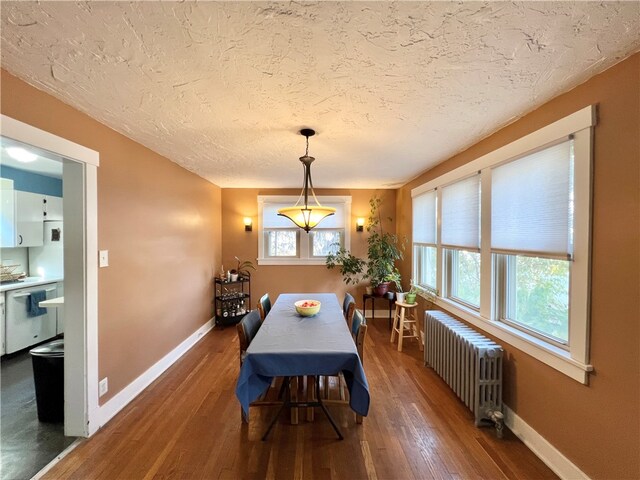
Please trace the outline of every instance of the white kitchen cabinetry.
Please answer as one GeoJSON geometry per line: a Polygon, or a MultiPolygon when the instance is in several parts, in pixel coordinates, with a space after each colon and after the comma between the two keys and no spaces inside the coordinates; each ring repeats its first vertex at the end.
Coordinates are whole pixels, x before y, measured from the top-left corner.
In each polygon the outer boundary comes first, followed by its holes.
{"type": "Polygon", "coordinates": [[[43,202],[43,196],[40,194],[36,194],[28,192],[16,191],[15,209],[16,227],[16,246],[24,247],[37,246],[43,245],[43,223],[44,219],[43,202]]]}
{"type": "Polygon", "coordinates": [[[39,246],[43,245],[43,223],[44,219],[43,202],[43,195],[9,189],[1,189],[2,205],[1,218],[2,222],[1,247],[26,247],[39,246]]]}
{"type": "Polygon", "coordinates": [[[43,196],[44,210],[44,220],[49,221],[63,221],[63,199],[60,197],[45,195],[47,196],[43,196]]]}
{"type": "Polygon", "coordinates": [[[15,192],[13,188],[13,181],[8,179],[0,179],[0,218],[1,222],[0,235],[0,247],[11,247],[15,246],[16,231],[15,224],[15,192]]]}

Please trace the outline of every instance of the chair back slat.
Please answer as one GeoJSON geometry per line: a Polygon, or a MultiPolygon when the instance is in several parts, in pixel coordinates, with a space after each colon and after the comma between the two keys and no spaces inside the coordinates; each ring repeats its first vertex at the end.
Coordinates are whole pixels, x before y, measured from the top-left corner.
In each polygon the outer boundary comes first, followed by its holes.
{"type": "Polygon", "coordinates": [[[355,300],[353,296],[351,294],[347,293],[346,292],[343,302],[343,315],[344,313],[346,319],[347,315],[347,312],[350,304],[353,303],[355,304],[355,300]]]}
{"type": "Polygon", "coordinates": [[[344,316],[348,326],[349,330],[352,331],[352,326],[353,318],[356,306],[354,297],[348,293],[345,296],[343,303],[343,310],[344,316]]]}
{"type": "Polygon", "coordinates": [[[363,314],[360,310],[355,310],[353,316],[353,320],[351,328],[351,333],[354,340],[357,338],[357,334],[358,330],[362,324],[366,324],[366,322],[365,318],[363,314]]]}
{"type": "Polygon", "coordinates": [[[259,299],[258,304],[258,309],[261,321],[264,321],[271,308],[271,303],[268,292],[259,299]]]}
{"type": "Polygon", "coordinates": [[[354,316],[356,309],[356,307],[355,302],[353,302],[349,304],[345,318],[346,321],[348,326],[349,330],[352,331],[352,328],[354,316]]]}
{"type": "Polygon", "coordinates": [[[368,327],[366,323],[361,323],[357,330],[356,337],[356,345],[359,357],[360,357],[361,363],[365,364],[364,363],[364,344],[368,327]]]}

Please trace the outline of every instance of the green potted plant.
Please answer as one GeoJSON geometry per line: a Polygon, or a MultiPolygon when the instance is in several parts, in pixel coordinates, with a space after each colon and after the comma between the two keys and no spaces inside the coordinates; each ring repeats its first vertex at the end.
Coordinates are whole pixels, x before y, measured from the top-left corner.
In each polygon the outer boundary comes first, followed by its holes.
{"type": "Polygon", "coordinates": [[[410,304],[414,304],[416,301],[416,296],[418,292],[418,291],[414,285],[412,285],[410,291],[406,293],[405,298],[405,303],[410,304]]]}
{"type": "Polygon", "coordinates": [[[326,265],[328,269],[338,267],[342,276],[344,281],[347,285],[359,283],[363,277],[363,272],[366,265],[366,261],[357,257],[356,257],[343,247],[342,247],[335,253],[329,254],[326,259],[326,265]]]}
{"type": "Polygon", "coordinates": [[[252,262],[247,260],[246,261],[242,261],[236,256],[237,265],[236,269],[230,271],[231,275],[236,275],[244,278],[249,279],[251,275],[249,269],[256,270],[256,268],[252,262]]]}
{"type": "Polygon", "coordinates": [[[367,225],[368,239],[367,260],[353,256],[348,250],[341,248],[334,254],[328,255],[326,261],[327,268],[339,267],[344,280],[346,284],[355,284],[364,279],[368,279],[374,289],[374,295],[381,296],[388,292],[390,283],[395,283],[397,288],[401,289],[400,284],[401,276],[394,262],[402,259],[406,239],[400,241],[396,234],[384,231],[380,212],[381,198],[374,196],[370,201],[370,212],[367,225]]]}

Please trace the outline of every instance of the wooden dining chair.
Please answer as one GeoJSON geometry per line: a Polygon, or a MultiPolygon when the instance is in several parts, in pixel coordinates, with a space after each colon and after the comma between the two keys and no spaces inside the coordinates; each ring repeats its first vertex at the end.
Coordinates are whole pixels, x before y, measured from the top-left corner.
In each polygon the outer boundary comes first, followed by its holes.
{"type": "Polygon", "coordinates": [[[271,308],[271,303],[268,292],[259,299],[257,306],[260,316],[260,320],[262,323],[265,319],[271,308]]]}
{"type": "MultiPolygon", "coordinates": [[[[361,362],[364,366],[364,346],[368,327],[364,315],[360,310],[356,310],[354,314],[353,328],[352,332],[357,351],[361,362]]],[[[323,402],[329,404],[350,404],[344,393],[344,379],[342,379],[341,375],[338,375],[339,379],[340,397],[338,400],[331,400],[329,393],[330,384],[325,380],[324,393],[324,398],[323,402]]],[[[361,415],[356,414],[356,423],[361,424],[364,418],[361,415]]]]}
{"type": "Polygon", "coordinates": [[[254,310],[244,316],[240,322],[236,326],[238,335],[239,343],[240,365],[242,365],[247,350],[251,342],[259,330],[261,323],[259,311],[254,310]]]}
{"type": "MultiPolygon", "coordinates": [[[[350,331],[353,338],[357,348],[358,348],[358,332],[360,332],[360,328],[364,323],[365,327],[364,331],[366,332],[366,320],[363,314],[360,310],[354,309],[352,326],[351,324],[350,331]]],[[[337,375],[338,381],[338,387],[339,395],[341,400],[345,400],[345,382],[341,375],[337,375]]],[[[330,376],[325,376],[324,381],[325,388],[323,393],[325,399],[329,399],[330,395],[330,376]]],[[[360,351],[358,352],[362,362],[362,355],[360,351]]]]}
{"type": "MultiPolygon", "coordinates": [[[[343,302],[343,312],[349,331],[352,331],[352,324],[354,313],[356,309],[355,298],[350,294],[346,292],[343,302]]],[[[341,398],[344,398],[344,383],[341,377],[337,377],[339,378],[339,387],[341,394],[341,398]]],[[[324,376],[324,384],[328,386],[330,381],[330,376],[324,376]]],[[[325,398],[328,398],[329,392],[327,387],[324,392],[325,398]]]]}
{"type": "MultiPolygon", "coordinates": [[[[361,319],[357,319],[354,315],[354,324],[358,323],[357,326],[354,330],[355,332],[354,337],[359,357],[361,362],[364,367],[364,345],[366,337],[368,327],[364,316],[361,312],[357,311],[358,315],[361,319]]],[[[356,423],[361,424],[363,420],[363,416],[356,414],[356,423]]]]}
{"type": "MultiPolygon", "coordinates": [[[[242,366],[248,348],[258,331],[261,325],[260,315],[257,310],[254,310],[243,317],[243,319],[236,325],[239,342],[240,365],[242,366]]],[[[261,406],[278,405],[282,403],[282,401],[265,401],[265,399],[267,392],[250,404],[250,406],[261,406]]],[[[241,406],[241,418],[244,423],[248,423],[248,418],[244,413],[241,406]]]]}

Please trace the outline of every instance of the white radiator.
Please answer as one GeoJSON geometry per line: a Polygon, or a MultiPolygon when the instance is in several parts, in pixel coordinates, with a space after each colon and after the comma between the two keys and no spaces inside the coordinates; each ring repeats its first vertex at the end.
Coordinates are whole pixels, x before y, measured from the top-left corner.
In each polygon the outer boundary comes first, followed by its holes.
{"type": "Polygon", "coordinates": [[[425,363],[434,369],[472,412],[475,417],[475,424],[479,425],[485,419],[495,422],[499,437],[502,433],[502,366],[503,352],[502,347],[459,321],[440,311],[425,311],[425,340],[425,363]]]}

